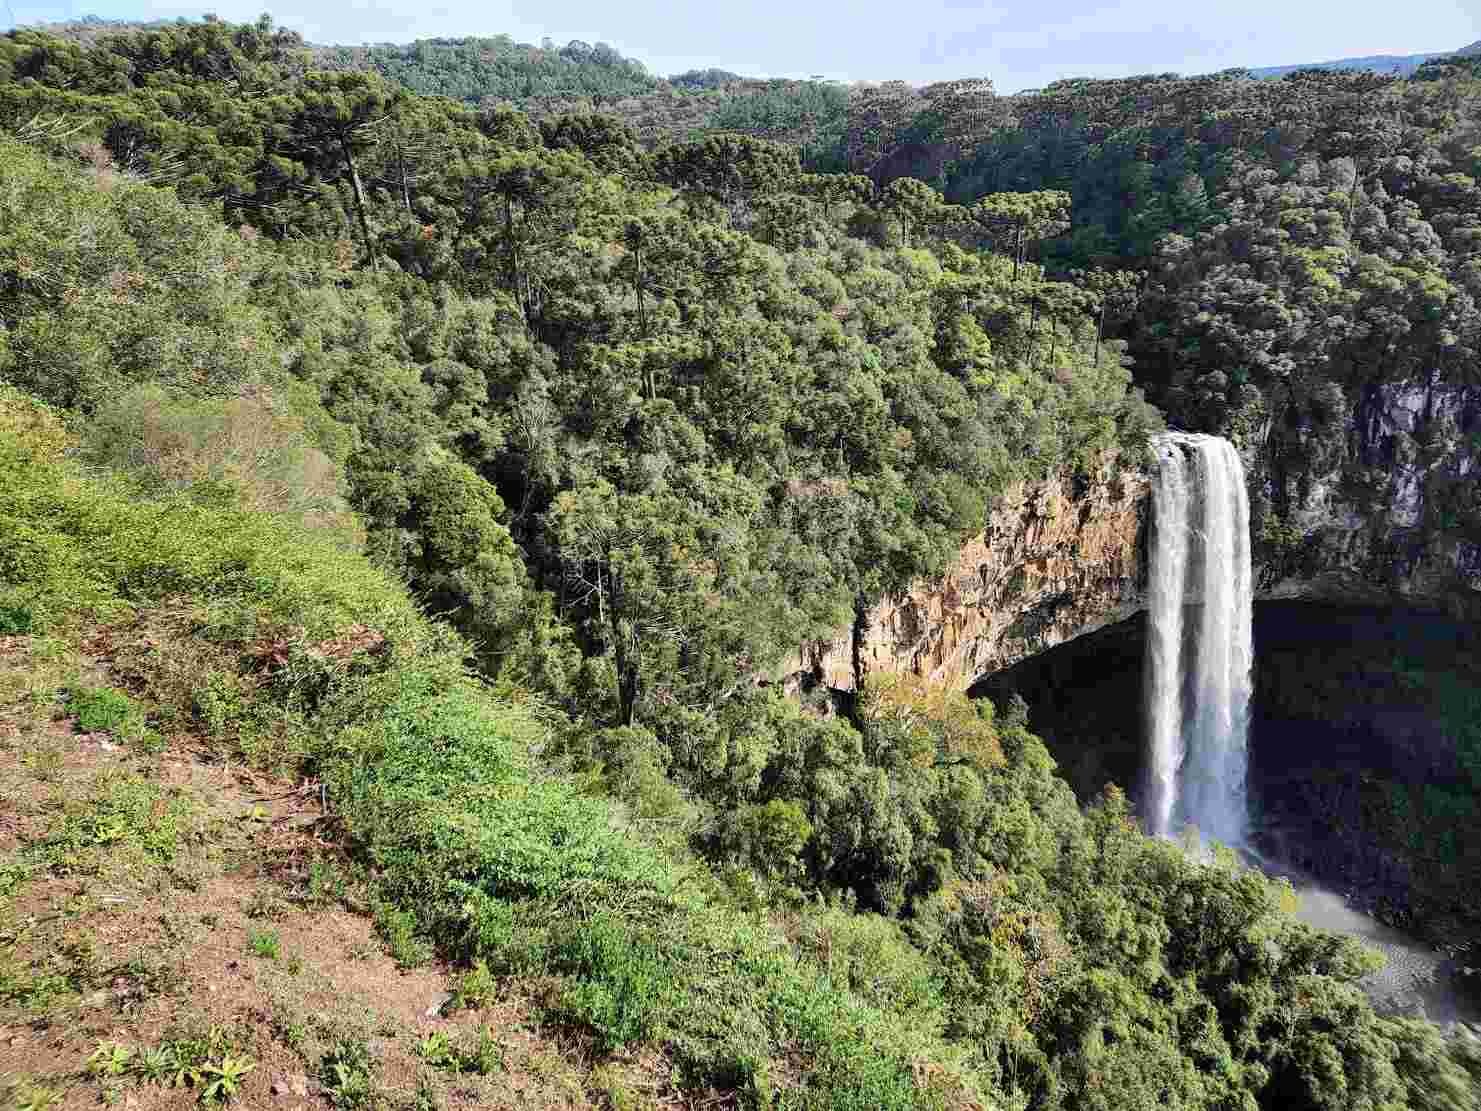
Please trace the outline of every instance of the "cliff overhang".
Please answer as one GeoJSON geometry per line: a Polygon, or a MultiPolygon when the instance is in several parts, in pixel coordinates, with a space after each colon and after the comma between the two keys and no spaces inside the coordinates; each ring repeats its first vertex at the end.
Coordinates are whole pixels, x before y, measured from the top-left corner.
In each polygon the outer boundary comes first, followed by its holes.
{"type": "MultiPolygon", "coordinates": [[[[1060,644],[1126,619],[1145,609],[1150,486],[1146,465],[1109,456],[1091,474],[1059,475],[1014,486],[998,499],[983,532],[967,541],[943,576],[878,600],[835,637],[802,645],[786,666],[793,682],[852,692],[871,674],[912,673],[958,690],[1060,644]]],[[[1311,473],[1299,504],[1279,515],[1281,475],[1265,447],[1243,450],[1251,493],[1256,599],[1392,606],[1481,622],[1481,547],[1459,532],[1427,527],[1421,503],[1436,474],[1471,484],[1481,471],[1467,441],[1456,435],[1417,482],[1387,441],[1416,436],[1420,424],[1468,427],[1457,405],[1429,405],[1418,413],[1409,395],[1395,392],[1376,416],[1354,413],[1352,449],[1330,474],[1311,473]],[[1362,504],[1345,495],[1354,487],[1370,491],[1362,504]]]]}
{"type": "Polygon", "coordinates": [[[832,639],[804,644],[788,669],[805,681],[855,691],[868,673],[915,673],[936,683],[964,689],[980,678],[1072,638],[1130,616],[1145,606],[1144,557],[1149,484],[1145,471],[1108,458],[1089,476],[1064,475],[1011,487],[996,503],[983,532],[968,541],[940,580],[913,584],[908,591],[876,601],[851,628],[832,639]]]}

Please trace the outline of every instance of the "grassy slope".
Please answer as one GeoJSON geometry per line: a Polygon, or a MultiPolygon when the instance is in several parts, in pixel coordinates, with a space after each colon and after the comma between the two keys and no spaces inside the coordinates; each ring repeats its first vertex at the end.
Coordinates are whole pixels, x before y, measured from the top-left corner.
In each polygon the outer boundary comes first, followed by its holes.
{"type": "Polygon", "coordinates": [[[496,697],[462,672],[463,645],[418,614],[400,587],[336,541],[276,518],[185,493],[148,501],[120,483],[83,474],[67,456],[68,437],[51,413],[15,392],[0,394],[0,549],[7,552],[0,591],[0,769],[6,797],[21,800],[0,833],[0,1062],[15,1107],[44,1106],[47,1092],[79,1106],[108,1091],[187,1103],[250,1061],[238,1085],[251,1106],[284,1096],[352,1105],[433,1106],[464,1091],[489,1106],[644,1106],[681,1088],[754,1104],[851,1108],[979,1105],[975,1085],[937,1035],[942,1016],[919,986],[854,975],[868,921],[825,916],[781,929],[724,907],[702,867],[622,829],[611,805],[539,770],[529,753],[559,723],[539,707],[496,697]],[[486,981],[471,1007],[444,1018],[426,1011],[470,973],[486,981]],[[844,956],[822,969],[787,938],[827,939],[836,929],[844,956]],[[150,1077],[183,1070],[192,1083],[174,1094],[150,1077]]]}
{"type": "Polygon", "coordinates": [[[34,865],[6,901],[0,979],[0,1070],[16,1107],[53,1093],[63,1106],[91,1106],[110,1091],[147,1106],[191,1106],[213,1078],[205,1070],[230,1055],[251,1061],[237,1097],[248,1106],[269,1106],[275,1091],[307,1097],[324,1093],[319,1063],[340,1045],[365,1046],[374,1065],[363,1074],[388,1096],[470,1089],[489,1107],[582,1105],[587,1078],[557,1042],[533,1033],[532,1003],[513,991],[482,1006],[428,1015],[457,976],[442,962],[399,972],[340,856],[319,837],[317,796],[236,767],[181,735],[151,754],[120,742],[108,731],[87,732],[50,697],[54,684],[89,687],[113,678],[108,655],[128,633],[120,630],[75,642],[70,638],[7,638],[0,661],[0,681],[8,695],[41,682],[40,697],[21,697],[5,710],[0,775],[6,797],[17,801],[3,845],[34,865]],[[472,1046],[486,1025],[496,1042],[498,1067],[485,1076],[460,1076],[425,1065],[415,1049],[430,1034],[472,1046]],[[145,1076],[147,1051],[210,1037],[215,1030],[220,1047],[206,1050],[197,1082],[175,1088],[145,1076]],[[115,1044],[131,1052],[114,1073],[90,1056],[115,1044]]]}

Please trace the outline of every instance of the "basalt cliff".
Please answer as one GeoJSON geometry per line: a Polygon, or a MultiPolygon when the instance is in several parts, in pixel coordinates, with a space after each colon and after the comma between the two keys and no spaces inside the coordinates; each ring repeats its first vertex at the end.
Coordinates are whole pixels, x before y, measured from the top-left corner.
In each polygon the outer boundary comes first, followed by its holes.
{"type": "Polygon", "coordinates": [[[1481,386],[1432,381],[1373,385],[1321,411],[1290,409],[1285,419],[1263,429],[1246,446],[1246,464],[1258,488],[1252,490],[1252,525],[1262,562],[1258,582],[1261,597],[1364,604],[1439,611],[1468,620],[1481,619],[1481,386]]]}
{"type": "MultiPolygon", "coordinates": [[[[1413,383],[1374,387],[1321,415],[1299,414],[1234,432],[1249,476],[1258,598],[1389,606],[1481,620],[1481,387],[1413,383]]],[[[999,499],[982,533],[968,540],[945,575],[862,608],[853,626],[831,639],[802,645],[788,670],[804,682],[852,691],[870,673],[908,672],[960,688],[1055,646],[1124,619],[1145,607],[1145,561],[1149,514],[1146,462],[1106,459],[1094,473],[1019,484],[999,499]]]]}
{"type": "Polygon", "coordinates": [[[825,686],[851,691],[869,673],[912,672],[957,688],[1062,642],[1135,613],[1143,604],[1142,557],[1147,519],[1147,477],[1141,470],[1106,461],[1092,477],[1059,476],[1010,488],[990,514],[985,530],[965,544],[947,573],[938,581],[918,583],[901,595],[883,598],[859,614],[853,627],[831,640],[804,645],[792,669],[825,686]]]}

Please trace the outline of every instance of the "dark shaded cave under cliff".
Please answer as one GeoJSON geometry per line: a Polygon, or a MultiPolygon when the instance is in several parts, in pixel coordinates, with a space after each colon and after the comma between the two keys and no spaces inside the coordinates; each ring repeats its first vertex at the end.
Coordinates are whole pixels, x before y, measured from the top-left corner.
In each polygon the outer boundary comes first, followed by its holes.
{"type": "MultiPolygon", "coordinates": [[[[1437,937],[1453,933],[1480,915],[1459,876],[1481,877],[1481,839],[1466,833],[1481,826],[1474,809],[1444,824],[1440,810],[1474,804],[1481,781],[1481,628],[1441,614],[1293,601],[1268,601],[1255,604],[1255,694],[1250,733],[1251,844],[1266,858],[1306,872],[1403,922],[1416,919],[1437,937]],[[1434,877],[1457,876],[1453,891],[1434,877]]],[[[1044,738],[1078,797],[1087,803],[1110,781],[1138,797],[1143,763],[1143,691],[1147,615],[1141,615],[1080,637],[978,682],[970,692],[1002,706],[1015,691],[1028,702],[1031,728],[1044,738]]]]}

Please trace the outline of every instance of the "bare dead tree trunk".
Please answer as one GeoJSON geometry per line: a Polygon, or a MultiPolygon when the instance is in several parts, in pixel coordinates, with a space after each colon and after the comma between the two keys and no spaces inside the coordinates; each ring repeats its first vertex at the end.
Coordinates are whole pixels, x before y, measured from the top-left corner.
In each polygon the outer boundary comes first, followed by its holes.
{"type": "Polygon", "coordinates": [[[349,172],[356,213],[371,270],[378,270],[378,263],[371,236],[361,178],[348,139],[341,136],[341,146],[346,166],[349,172]]]}
{"type": "Polygon", "coordinates": [[[413,213],[409,191],[409,182],[404,149],[398,140],[396,150],[397,164],[403,202],[405,210],[410,217],[413,213]]]}
{"type": "Polygon", "coordinates": [[[507,278],[522,314],[528,323],[529,313],[521,283],[519,250],[514,227],[513,202],[511,197],[505,196],[505,218],[506,246],[509,253],[507,278]]]}
{"type": "Polygon", "coordinates": [[[613,639],[613,651],[617,674],[620,720],[622,725],[631,726],[635,720],[639,689],[639,671],[637,658],[640,646],[636,642],[636,630],[631,634],[634,642],[629,644],[629,638],[624,633],[620,619],[622,582],[621,575],[615,572],[609,572],[609,581],[612,597],[609,609],[610,626],[613,639]]]}
{"type": "Polygon", "coordinates": [[[634,244],[634,287],[637,307],[640,335],[646,340],[648,333],[648,328],[643,291],[643,263],[641,242],[634,244]]]}

